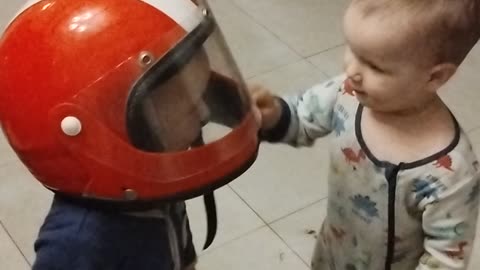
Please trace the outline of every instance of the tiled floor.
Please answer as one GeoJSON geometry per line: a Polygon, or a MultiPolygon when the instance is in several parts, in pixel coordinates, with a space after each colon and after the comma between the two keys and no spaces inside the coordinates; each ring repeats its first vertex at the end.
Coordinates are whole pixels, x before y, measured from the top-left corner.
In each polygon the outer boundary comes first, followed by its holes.
{"type": "MultiPolygon", "coordinates": [[[[212,248],[200,254],[199,270],[223,270],[308,269],[308,264],[314,241],[314,231],[319,228],[325,214],[326,192],[325,176],[327,162],[325,141],[319,141],[314,148],[298,150],[283,146],[262,145],[258,161],[250,170],[230,185],[217,192],[220,222],[218,236],[212,248]],[[298,172],[292,168],[302,168],[298,172]]],[[[297,91],[342,71],[342,54],[341,13],[348,0],[210,0],[232,50],[245,77],[249,82],[265,84],[281,94],[297,91]]],[[[24,167],[19,163],[0,135],[0,270],[28,269],[34,258],[32,243],[50,203],[51,195],[35,182],[24,167]]],[[[476,47],[456,77],[443,92],[445,99],[471,136],[476,147],[480,151],[480,122],[477,116],[480,111],[480,92],[477,88],[480,84],[480,47],[476,47]]],[[[201,199],[196,199],[188,203],[196,243],[200,248],[205,236],[205,219],[201,199]]],[[[24,0],[10,0],[5,2],[0,10],[0,30],[8,22],[10,17],[24,0]]],[[[480,245],[476,252],[470,270],[478,269],[480,265],[480,245]]]]}

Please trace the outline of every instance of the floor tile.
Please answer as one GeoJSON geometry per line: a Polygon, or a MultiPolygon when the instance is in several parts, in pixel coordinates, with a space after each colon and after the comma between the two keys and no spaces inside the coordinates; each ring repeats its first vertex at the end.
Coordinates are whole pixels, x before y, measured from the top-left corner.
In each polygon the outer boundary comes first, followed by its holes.
{"type": "Polygon", "coordinates": [[[248,81],[250,85],[259,84],[264,86],[271,90],[274,94],[281,95],[299,93],[299,92],[323,81],[326,80],[326,76],[317,68],[307,61],[301,59],[301,61],[287,65],[268,73],[254,77],[248,81]]]}
{"type": "Polygon", "coordinates": [[[326,208],[327,200],[325,199],[297,212],[283,219],[271,224],[272,229],[298,254],[299,254],[306,263],[310,264],[311,257],[318,232],[326,215],[326,208]]]}
{"type": "Polygon", "coordinates": [[[0,166],[6,163],[12,162],[13,161],[17,161],[18,159],[16,155],[8,143],[0,129],[0,166]]]}
{"type": "MultiPolygon", "coordinates": [[[[212,249],[244,235],[265,225],[261,219],[232,191],[230,187],[227,186],[218,190],[215,193],[218,213],[218,228],[217,235],[210,249],[212,249]]],[[[188,209],[188,213],[194,238],[194,242],[197,249],[200,252],[205,240],[206,234],[206,215],[203,201],[203,197],[199,197],[187,202],[188,209]]]]}
{"type": "Polygon", "coordinates": [[[349,1],[345,0],[297,0],[293,1],[289,0],[232,0],[239,6],[252,16],[253,18],[275,34],[297,52],[304,57],[308,57],[330,48],[336,47],[344,42],[342,30],[342,19],[345,7],[349,1]]]}
{"type": "Polygon", "coordinates": [[[0,32],[3,32],[4,29],[10,21],[14,16],[17,11],[27,0],[8,0],[10,1],[5,1],[2,3],[2,7],[0,10],[0,32]]]}
{"type": "Polygon", "coordinates": [[[480,98],[480,78],[478,75],[478,70],[480,70],[480,43],[472,51],[453,78],[441,91],[441,95],[454,113],[457,116],[458,120],[466,130],[471,130],[477,127],[480,127],[480,121],[478,117],[480,114],[480,108],[479,104],[480,98]]]}
{"type": "Polygon", "coordinates": [[[272,231],[268,228],[263,228],[235,241],[231,242],[200,257],[197,270],[279,270],[289,270],[293,269],[300,270],[307,270],[308,268],[272,231]]]}
{"type": "Polygon", "coordinates": [[[323,72],[330,77],[333,77],[338,75],[344,73],[344,59],[343,61],[344,56],[345,46],[343,45],[338,47],[337,47],[308,58],[308,60],[312,63],[319,69],[323,72]]]}
{"type": "Polygon", "coordinates": [[[298,55],[285,44],[266,29],[255,22],[245,13],[229,1],[223,0],[211,0],[210,3],[227,42],[237,63],[245,78],[247,78],[273,70],[280,66],[295,62],[301,59],[298,55]]]}
{"type": "Polygon", "coordinates": [[[17,248],[12,240],[8,235],[6,231],[0,225],[0,265],[2,270],[26,270],[30,268],[27,262],[24,258],[21,253],[17,248]]]}
{"type": "Polygon", "coordinates": [[[296,211],[327,196],[327,190],[326,183],[328,162],[327,153],[328,149],[327,140],[320,140],[315,147],[299,149],[292,148],[284,145],[273,145],[265,144],[261,146],[258,159],[251,169],[230,185],[263,219],[267,222],[271,222],[296,211]]]}
{"type": "Polygon", "coordinates": [[[50,205],[51,199],[51,193],[38,183],[22,165],[18,163],[13,163],[0,167],[0,219],[9,233],[18,245],[29,261],[33,262],[34,257],[33,246],[34,241],[37,237],[38,231],[46,215],[50,205]]]}

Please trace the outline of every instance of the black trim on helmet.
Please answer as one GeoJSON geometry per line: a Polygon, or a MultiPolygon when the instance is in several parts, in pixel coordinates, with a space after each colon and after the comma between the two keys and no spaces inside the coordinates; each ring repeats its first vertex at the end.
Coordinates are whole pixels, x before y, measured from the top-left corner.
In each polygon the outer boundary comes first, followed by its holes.
{"type": "Polygon", "coordinates": [[[143,200],[128,201],[124,200],[121,201],[86,197],[80,197],[77,195],[68,194],[52,190],[56,195],[64,200],[89,208],[105,210],[106,211],[142,211],[149,210],[169,202],[182,201],[197,197],[211,192],[231,182],[240,176],[252,166],[258,155],[259,145],[258,143],[256,150],[248,160],[244,164],[234,171],[227,175],[214,181],[208,186],[204,186],[198,189],[179,193],[169,197],[159,198],[154,198],[143,200]]]}

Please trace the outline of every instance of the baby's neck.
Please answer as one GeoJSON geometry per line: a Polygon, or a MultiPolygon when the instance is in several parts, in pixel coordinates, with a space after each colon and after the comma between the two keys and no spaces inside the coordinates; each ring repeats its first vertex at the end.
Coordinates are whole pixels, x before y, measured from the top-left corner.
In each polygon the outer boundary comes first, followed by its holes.
{"type": "Polygon", "coordinates": [[[450,114],[447,107],[439,97],[437,95],[429,101],[425,103],[420,106],[406,110],[390,112],[384,112],[367,109],[371,115],[379,122],[383,122],[389,125],[393,125],[399,127],[399,128],[404,127],[412,128],[416,125],[424,126],[420,123],[428,122],[440,115],[450,114]]]}
{"type": "Polygon", "coordinates": [[[455,122],[449,110],[439,97],[420,109],[400,112],[398,113],[387,113],[375,111],[365,108],[364,114],[361,125],[364,139],[373,154],[379,159],[389,161],[393,163],[408,162],[419,160],[434,154],[444,149],[453,141],[455,134],[455,122]]]}

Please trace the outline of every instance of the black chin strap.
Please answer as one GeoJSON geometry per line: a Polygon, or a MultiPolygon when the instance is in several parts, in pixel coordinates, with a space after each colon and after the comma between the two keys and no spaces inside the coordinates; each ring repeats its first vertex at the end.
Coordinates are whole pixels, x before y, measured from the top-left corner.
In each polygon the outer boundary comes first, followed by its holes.
{"type": "Polygon", "coordinates": [[[204,250],[208,248],[212,243],[216,235],[217,229],[217,212],[215,199],[213,191],[204,195],[204,201],[206,210],[207,220],[207,237],[203,248],[204,250]]]}
{"type": "MultiPolygon", "coordinates": [[[[215,198],[213,191],[208,193],[204,194],[204,202],[206,211],[207,221],[207,235],[203,250],[207,249],[211,245],[214,240],[216,235],[218,222],[217,217],[217,212],[215,198]]],[[[192,143],[192,147],[197,147],[205,145],[202,134],[200,133],[197,139],[192,143]]]]}

